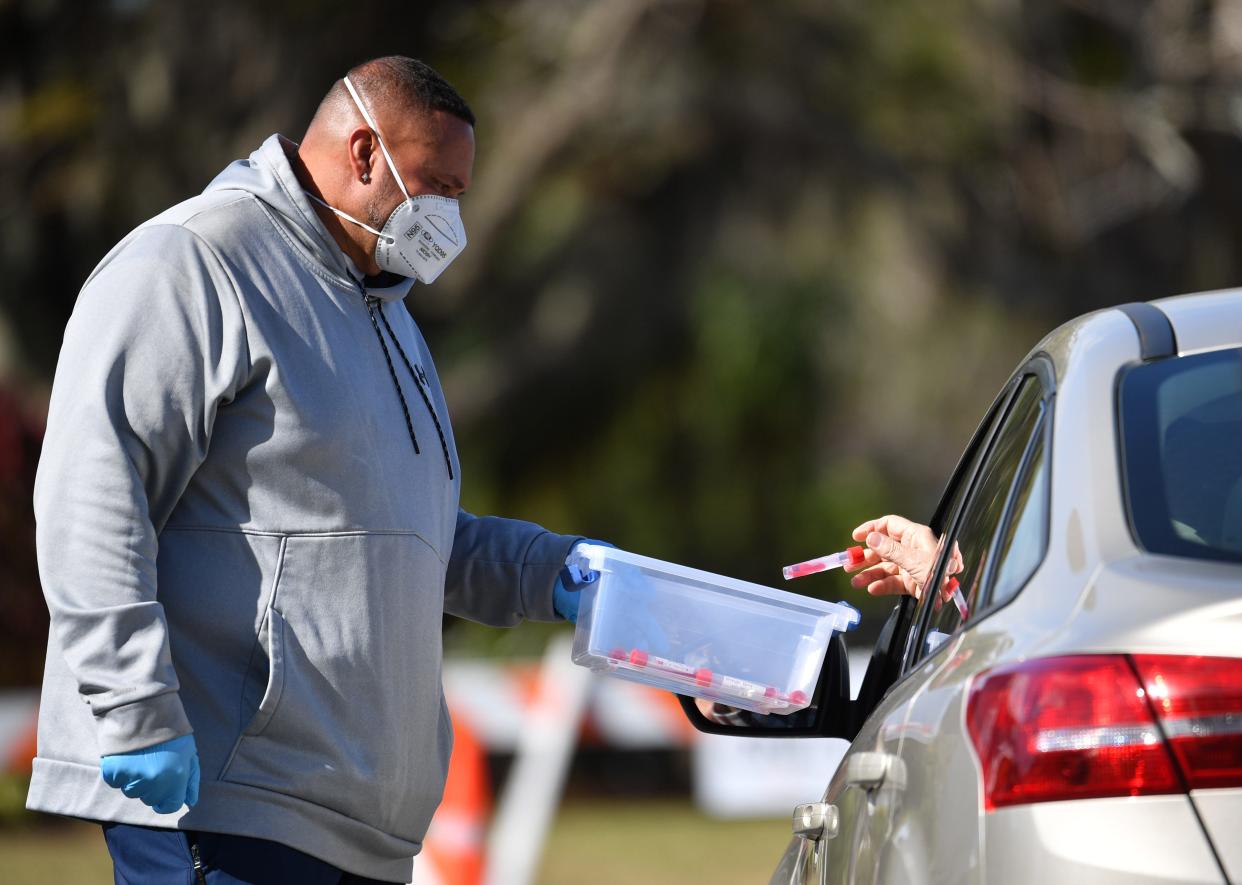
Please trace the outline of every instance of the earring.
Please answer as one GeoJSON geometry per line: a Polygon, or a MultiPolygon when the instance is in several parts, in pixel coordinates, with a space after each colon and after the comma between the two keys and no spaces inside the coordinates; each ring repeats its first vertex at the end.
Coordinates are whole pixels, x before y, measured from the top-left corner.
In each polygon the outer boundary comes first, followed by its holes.
{"type": "Polygon", "coordinates": [[[361,181],[365,184],[369,184],[370,180],[370,176],[369,172],[363,172],[361,176],[361,181]]]}

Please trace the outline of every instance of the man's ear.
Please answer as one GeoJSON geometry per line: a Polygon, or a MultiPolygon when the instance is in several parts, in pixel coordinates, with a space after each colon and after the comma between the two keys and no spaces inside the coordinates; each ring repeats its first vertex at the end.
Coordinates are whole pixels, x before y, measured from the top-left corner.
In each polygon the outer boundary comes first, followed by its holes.
{"type": "Polygon", "coordinates": [[[348,136],[348,147],[352,179],[366,184],[370,183],[374,173],[375,158],[377,148],[375,136],[371,129],[365,125],[359,125],[348,136]]]}

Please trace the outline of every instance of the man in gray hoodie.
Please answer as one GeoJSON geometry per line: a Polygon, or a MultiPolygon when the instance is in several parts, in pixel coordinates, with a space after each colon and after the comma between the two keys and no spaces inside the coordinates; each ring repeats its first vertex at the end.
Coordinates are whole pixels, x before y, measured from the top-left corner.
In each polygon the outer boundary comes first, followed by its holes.
{"type": "Polygon", "coordinates": [[[329,91],[300,145],[273,134],[248,159],[231,164],[205,191],[138,227],[110,252],[87,280],[68,325],[57,369],[35,495],[41,576],[52,617],[29,808],[103,822],[118,874],[129,881],[197,881],[405,882],[442,791],[452,739],[440,678],[443,611],[497,626],[572,615],[575,588],[562,566],[577,537],[552,534],[528,522],[470,515],[459,508],[460,470],[445,402],[426,343],[402,302],[415,280],[431,282],[466,244],[455,199],[469,186],[474,155],[473,116],[463,100],[430,68],[412,59],[391,57],[362,64],[329,91]]]}

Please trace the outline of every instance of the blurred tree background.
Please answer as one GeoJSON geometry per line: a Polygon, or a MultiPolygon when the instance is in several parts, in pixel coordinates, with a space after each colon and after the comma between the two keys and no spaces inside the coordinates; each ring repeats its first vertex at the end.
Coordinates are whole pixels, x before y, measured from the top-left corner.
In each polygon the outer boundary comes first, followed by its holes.
{"type": "MultiPolygon", "coordinates": [[[[1108,305],[1237,284],[1242,261],[1242,3],[1204,0],[785,0],[548,0],[404,3],[300,1],[0,0],[0,591],[0,685],[37,682],[47,623],[34,572],[29,491],[48,388],[65,322],[90,268],[134,225],[202,189],[222,167],[277,131],[297,139],[328,86],[358,60],[395,52],[430,61],[464,94],[479,116],[476,182],[462,209],[472,245],[444,278],[409,302],[437,355],[465,465],[464,505],[603,538],[637,551],[773,585],[781,564],[844,547],[855,523],[888,510],[926,519],[960,451],[1000,383],[1043,334],[1070,317],[1108,305]]],[[[452,623],[450,644],[505,652],[540,644],[541,630],[493,631],[452,623]]],[[[840,577],[796,588],[840,599],[851,593],[840,577]]]]}

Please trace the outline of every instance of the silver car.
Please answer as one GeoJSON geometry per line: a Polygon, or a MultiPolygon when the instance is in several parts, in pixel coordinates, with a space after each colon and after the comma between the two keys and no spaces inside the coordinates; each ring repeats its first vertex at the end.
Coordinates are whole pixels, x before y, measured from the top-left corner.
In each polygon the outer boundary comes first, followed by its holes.
{"type": "Polygon", "coordinates": [[[978,429],[948,485],[931,525],[942,540],[932,587],[943,586],[951,540],[963,557],[959,593],[929,592],[900,599],[884,626],[856,700],[850,698],[845,647],[839,636],[829,650],[812,709],[788,718],[727,714],[710,722],[685,698],[686,713],[701,730],[728,734],[844,737],[853,741],[818,803],[822,784],[807,783],[808,803],[795,810],[793,837],[772,883],[1242,883],[1242,290],[1194,295],[1094,312],[1063,326],[1041,342],[1008,381],[978,429]]]}

